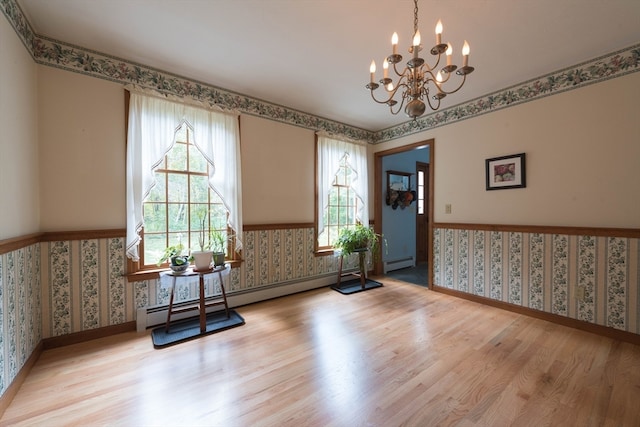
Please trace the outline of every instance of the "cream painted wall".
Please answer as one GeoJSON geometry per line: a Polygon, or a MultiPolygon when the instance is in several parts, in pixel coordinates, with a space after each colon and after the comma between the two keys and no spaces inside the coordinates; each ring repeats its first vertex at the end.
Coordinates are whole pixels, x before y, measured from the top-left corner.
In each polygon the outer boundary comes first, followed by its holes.
{"type": "Polygon", "coordinates": [[[41,221],[42,231],[64,231],[126,228],[125,209],[125,103],[122,85],[44,66],[38,66],[39,101],[40,166],[42,176],[41,189],[41,202],[43,214],[41,221]]]}
{"type": "Polygon", "coordinates": [[[245,224],[304,223],[314,222],[314,162],[315,139],[313,131],[269,120],[243,115],[241,119],[241,138],[243,189],[243,215],[245,224]]]}
{"type": "Polygon", "coordinates": [[[375,146],[374,152],[435,137],[435,222],[568,226],[640,228],[640,95],[640,72],[559,94],[375,146]],[[527,153],[527,189],[485,191],[485,158],[520,153],[527,153]],[[445,214],[445,204],[452,204],[452,214],[445,214]]]}
{"type": "Polygon", "coordinates": [[[39,198],[39,170],[33,166],[38,164],[38,143],[37,125],[38,121],[37,100],[37,67],[13,29],[5,18],[0,18],[0,92],[0,176],[0,187],[2,191],[2,201],[0,211],[0,240],[39,232],[40,211],[39,198]]]}
{"type": "MultiPolygon", "coordinates": [[[[640,116],[640,72],[559,94],[371,147],[371,160],[375,152],[435,137],[435,221],[504,224],[640,228],[640,128],[636,118],[640,116]],[[519,152],[527,152],[527,189],[485,191],[484,159],[519,152]],[[444,204],[452,204],[452,214],[444,214],[444,204]]],[[[47,67],[39,67],[41,158],[43,231],[118,228],[124,228],[125,154],[124,104],[122,87],[117,84],[47,67]]],[[[314,217],[314,131],[251,116],[241,116],[244,224],[255,224],[312,222],[314,217]]]]}

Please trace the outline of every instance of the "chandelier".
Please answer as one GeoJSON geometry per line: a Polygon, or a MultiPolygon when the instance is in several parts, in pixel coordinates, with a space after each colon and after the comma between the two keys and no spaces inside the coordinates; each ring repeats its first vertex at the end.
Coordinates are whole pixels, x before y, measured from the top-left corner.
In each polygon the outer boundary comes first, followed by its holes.
{"type": "Polygon", "coordinates": [[[408,50],[412,57],[407,63],[403,71],[398,73],[397,64],[402,61],[402,56],[397,53],[398,36],[395,32],[392,37],[392,54],[383,61],[383,78],[376,84],[375,79],[376,66],[375,61],[371,61],[370,72],[370,82],[366,86],[375,102],[388,105],[392,114],[397,114],[407,102],[404,111],[413,120],[425,113],[426,107],[425,101],[434,112],[440,107],[440,101],[449,94],[455,93],[464,85],[467,75],[474,71],[474,67],[468,66],[469,46],[466,39],[462,50],[463,60],[463,66],[459,68],[451,63],[452,47],[450,43],[441,43],[443,27],[440,19],[435,27],[436,43],[430,50],[431,55],[437,57],[434,65],[430,66],[418,55],[422,49],[420,33],[418,29],[418,1],[414,0],[414,32],[413,43],[408,50]],[[456,88],[448,90],[444,88],[455,70],[456,75],[461,76],[461,80],[456,88]],[[382,85],[386,93],[386,99],[378,100],[373,92],[382,85]],[[390,65],[399,79],[395,84],[388,75],[390,65]],[[442,53],[446,53],[446,65],[438,70],[442,53]],[[401,97],[400,102],[395,99],[398,92],[401,97]],[[432,90],[434,95],[429,96],[432,90]]]}

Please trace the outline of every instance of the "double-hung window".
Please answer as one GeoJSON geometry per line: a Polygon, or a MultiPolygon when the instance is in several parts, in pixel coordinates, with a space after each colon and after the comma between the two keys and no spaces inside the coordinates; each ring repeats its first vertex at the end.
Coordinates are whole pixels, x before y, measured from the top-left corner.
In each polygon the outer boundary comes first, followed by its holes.
{"type": "Polygon", "coordinates": [[[232,258],[242,247],[241,233],[242,221],[239,127],[237,115],[189,105],[155,96],[132,91],[130,95],[127,150],[127,255],[139,268],[154,267],[166,247],[181,243],[186,248],[198,250],[198,237],[204,226],[205,235],[216,229],[231,237],[227,255],[232,258]]]}
{"type": "MultiPolygon", "coordinates": [[[[211,231],[218,231],[224,236],[230,235],[227,225],[229,215],[220,197],[208,184],[209,169],[211,166],[193,143],[193,133],[185,124],[176,133],[175,143],[155,170],[156,184],[151,190],[143,205],[144,228],[141,234],[140,266],[151,267],[162,257],[166,247],[181,244],[186,248],[199,251],[201,233],[205,238],[205,244],[209,243],[211,231]]],[[[232,242],[227,239],[226,255],[233,256],[232,242]]]]}
{"type": "Polygon", "coordinates": [[[340,140],[320,133],[317,138],[317,145],[316,164],[317,172],[316,181],[317,185],[316,240],[317,251],[330,250],[338,236],[341,229],[353,227],[358,222],[368,225],[368,189],[367,152],[366,145],[340,140]]]}

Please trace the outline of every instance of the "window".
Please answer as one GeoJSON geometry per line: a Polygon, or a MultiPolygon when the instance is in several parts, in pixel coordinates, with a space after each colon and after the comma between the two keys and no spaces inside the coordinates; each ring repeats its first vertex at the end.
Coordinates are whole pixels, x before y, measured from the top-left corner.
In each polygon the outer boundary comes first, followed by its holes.
{"type": "Polygon", "coordinates": [[[316,183],[318,189],[316,199],[316,249],[320,251],[331,249],[332,244],[337,238],[342,228],[353,226],[358,222],[368,225],[368,205],[367,150],[365,145],[342,141],[323,135],[318,135],[316,165],[317,172],[316,183]]]}
{"type": "Polygon", "coordinates": [[[418,170],[417,179],[417,210],[418,208],[417,214],[421,215],[425,213],[425,174],[423,170],[418,170]]]}
{"type": "Polygon", "coordinates": [[[330,189],[328,203],[323,213],[324,225],[324,230],[318,235],[318,249],[328,249],[337,238],[341,229],[345,227],[355,226],[358,208],[358,199],[354,191],[351,187],[351,179],[354,172],[348,164],[348,156],[346,153],[340,161],[339,169],[332,184],[332,188],[330,189]]]}
{"type": "MultiPolygon", "coordinates": [[[[142,235],[140,262],[141,267],[152,267],[161,257],[166,247],[180,243],[193,250],[199,250],[199,232],[204,228],[205,237],[213,230],[217,230],[227,235],[228,214],[219,196],[208,186],[209,166],[204,157],[192,142],[192,132],[184,123],[176,134],[176,141],[171,149],[154,171],[156,183],[143,205],[144,229],[142,235]]],[[[227,246],[226,254],[233,254],[227,246]]]]}
{"type": "Polygon", "coordinates": [[[202,228],[199,220],[201,212],[209,212],[205,219],[205,230],[223,230],[233,236],[227,256],[242,250],[242,237],[241,170],[238,114],[217,111],[214,107],[196,106],[169,99],[159,94],[130,90],[128,108],[126,187],[127,223],[126,254],[131,261],[128,272],[133,273],[144,265],[154,265],[159,257],[157,252],[182,239],[183,246],[198,249],[197,231],[202,228]]]}

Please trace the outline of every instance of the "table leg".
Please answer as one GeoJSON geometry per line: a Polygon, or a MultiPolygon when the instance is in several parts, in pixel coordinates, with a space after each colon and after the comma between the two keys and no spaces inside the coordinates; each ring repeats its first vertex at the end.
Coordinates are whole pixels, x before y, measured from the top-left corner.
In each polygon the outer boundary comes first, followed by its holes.
{"type": "Polygon", "coordinates": [[[341,282],[342,273],[343,263],[343,256],[341,253],[338,266],[338,274],[336,286],[339,287],[341,282]]]}
{"type": "Polygon", "coordinates": [[[202,273],[199,276],[199,311],[200,329],[201,333],[206,332],[206,315],[205,296],[204,281],[204,277],[202,273]]]}
{"type": "Polygon", "coordinates": [[[364,252],[360,252],[359,255],[359,263],[360,277],[361,289],[363,290],[365,289],[366,277],[366,265],[365,261],[366,261],[365,257],[366,253],[364,252]]]}
{"type": "Polygon", "coordinates": [[[219,275],[221,291],[222,296],[224,303],[226,315],[227,318],[230,318],[230,316],[227,299],[226,296],[226,292],[224,286],[224,279],[223,281],[222,271],[219,271],[219,275]]]}
{"type": "Polygon", "coordinates": [[[168,309],[167,318],[165,329],[166,332],[168,332],[171,318],[173,302],[174,300],[174,295],[176,282],[176,278],[177,277],[173,276],[173,281],[170,296],[170,301],[168,309]]]}

